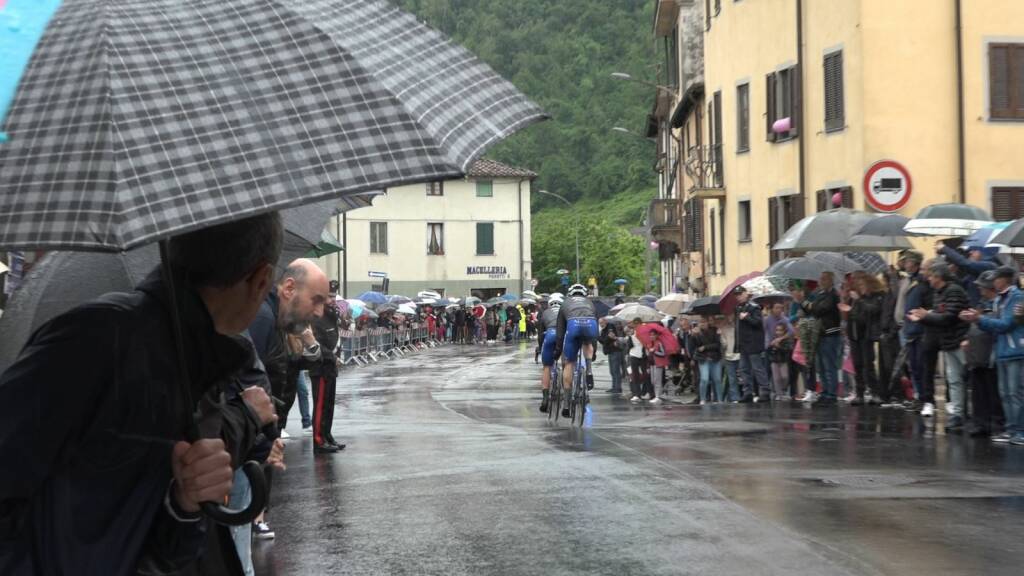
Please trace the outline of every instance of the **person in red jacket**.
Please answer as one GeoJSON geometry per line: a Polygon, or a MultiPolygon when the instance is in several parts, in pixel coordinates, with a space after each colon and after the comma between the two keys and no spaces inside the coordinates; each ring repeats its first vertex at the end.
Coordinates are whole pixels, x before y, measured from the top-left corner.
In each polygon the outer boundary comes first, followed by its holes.
{"type": "Polygon", "coordinates": [[[657,397],[657,392],[659,387],[663,387],[665,372],[670,363],[670,356],[659,336],[658,331],[652,329],[648,334],[647,342],[645,344],[649,358],[653,359],[653,364],[650,374],[650,404],[657,404],[661,403],[661,399],[657,397]]]}

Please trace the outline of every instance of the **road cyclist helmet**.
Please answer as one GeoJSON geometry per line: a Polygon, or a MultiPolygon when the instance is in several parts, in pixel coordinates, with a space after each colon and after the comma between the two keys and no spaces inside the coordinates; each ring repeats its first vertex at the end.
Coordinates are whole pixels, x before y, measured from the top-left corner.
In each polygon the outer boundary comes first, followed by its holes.
{"type": "Polygon", "coordinates": [[[568,290],[567,295],[570,297],[587,297],[589,293],[588,289],[584,286],[580,284],[573,284],[568,290]]]}
{"type": "Polygon", "coordinates": [[[548,298],[548,302],[549,306],[560,306],[564,301],[564,296],[560,293],[556,292],[551,294],[548,298]]]}

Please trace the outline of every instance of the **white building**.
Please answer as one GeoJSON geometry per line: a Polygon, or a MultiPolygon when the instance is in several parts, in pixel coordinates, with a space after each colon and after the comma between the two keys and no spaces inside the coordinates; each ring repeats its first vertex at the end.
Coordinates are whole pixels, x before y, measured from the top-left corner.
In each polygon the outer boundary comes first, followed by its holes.
{"type": "Polygon", "coordinates": [[[480,160],[474,164],[465,179],[397,187],[374,199],[371,207],[357,209],[332,220],[330,229],[346,248],[346,253],[326,256],[319,262],[330,278],[337,278],[350,298],[368,290],[381,288],[383,277],[388,279],[388,293],[412,296],[422,290],[434,290],[446,296],[464,297],[470,294],[485,298],[508,292],[517,293],[529,288],[532,268],[530,233],[530,185],[536,173],[488,160],[480,160]]]}

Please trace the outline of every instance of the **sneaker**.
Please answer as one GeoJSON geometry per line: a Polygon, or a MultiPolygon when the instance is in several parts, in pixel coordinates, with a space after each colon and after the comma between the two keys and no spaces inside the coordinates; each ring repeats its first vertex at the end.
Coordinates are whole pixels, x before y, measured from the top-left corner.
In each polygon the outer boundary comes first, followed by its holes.
{"type": "Polygon", "coordinates": [[[661,403],[662,401],[660,398],[656,397],[649,401],[649,404],[653,405],[657,405],[661,403]]]}
{"type": "Polygon", "coordinates": [[[570,408],[566,407],[562,409],[562,413],[561,414],[563,418],[569,418],[570,416],[570,408]]]}
{"type": "Polygon", "coordinates": [[[954,415],[954,406],[951,402],[946,402],[945,405],[946,414],[951,416],[954,415]]]}
{"type": "Polygon", "coordinates": [[[963,430],[964,424],[963,420],[960,416],[954,415],[949,418],[945,427],[946,432],[960,432],[963,430]]]}
{"type": "Polygon", "coordinates": [[[838,402],[837,398],[833,397],[821,396],[816,399],[813,405],[816,407],[828,407],[835,406],[838,402]]]}
{"type": "Polygon", "coordinates": [[[842,399],[843,402],[850,403],[852,404],[854,402],[858,399],[858,395],[856,393],[852,393],[842,399]]]}
{"type": "Polygon", "coordinates": [[[861,396],[856,396],[851,400],[848,401],[851,406],[863,406],[866,402],[865,398],[861,396]]]}
{"type": "Polygon", "coordinates": [[[303,436],[312,436],[313,434],[313,430],[312,426],[308,426],[303,428],[302,432],[303,436]]]}
{"type": "Polygon", "coordinates": [[[871,394],[867,394],[864,398],[865,403],[869,405],[881,405],[883,402],[877,397],[871,394]]]}
{"type": "Polygon", "coordinates": [[[549,403],[548,398],[545,398],[540,405],[539,410],[543,413],[547,413],[549,410],[549,403]]]}
{"type": "Polygon", "coordinates": [[[991,438],[992,442],[997,443],[1010,443],[1013,437],[1010,433],[1004,432],[991,438]]]}
{"type": "Polygon", "coordinates": [[[924,403],[916,399],[912,401],[906,401],[904,404],[906,410],[913,412],[919,412],[923,409],[924,403]]]}
{"type": "Polygon", "coordinates": [[[922,417],[928,418],[933,416],[935,411],[934,403],[923,403],[922,407],[920,412],[922,417]]]}
{"type": "Polygon", "coordinates": [[[805,394],[800,401],[810,403],[814,403],[818,399],[818,395],[814,391],[808,390],[805,394]]]}
{"type": "Polygon", "coordinates": [[[593,375],[588,373],[587,375],[586,373],[586,385],[588,390],[592,390],[594,387],[594,379],[593,375]]]}
{"type": "Polygon", "coordinates": [[[282,429],[279,436],[282,440],[290,439],[292,437],[291,436],[286,430],[282,429]]]}
{"type": "Polygon", "coordinates": [[[270,528],[266,521],[263,522],[254,522],[252,529],[252,534],[255,539],[275,539],[275,532],[270,528]]]}
{"type": "Polygon", "coordinates": [[[632,396],[629,400],[633,403],[637,403],[641,402],[641,398],[637,396],[632,396]]]}
{"type": "Polygon", "coordinates": [[[703,400],[701,400],[700,403],[701,406],[705,406],[709,403],[707,401],[703,400]]]}
{"type": "Polygon", "coordinates": [[[983,426],[975,424],[968,429],[968,433],[970,437],[975,438],[980,438],[987,437],[991,434],[989,430],[983,426]]]}
{"type": "Polygon", "coordinates": [[[754,398],[751,396],[745,396],[736,402],[741,403],[750,403],[754,402],[754,398]]]}
{"type": "Polygon", "coordinates": [[[1009,444],[1016,446],[1024,446],[1024,433],[1020,433],[1015,435],[1010,439],[1009,444]]]}
{"type": "Polygon", "coordinates": [[[881,406],[882,409],[894,409],[905,410],[906,408],[903,401],[897,401],[882,403],[881,406]]]}

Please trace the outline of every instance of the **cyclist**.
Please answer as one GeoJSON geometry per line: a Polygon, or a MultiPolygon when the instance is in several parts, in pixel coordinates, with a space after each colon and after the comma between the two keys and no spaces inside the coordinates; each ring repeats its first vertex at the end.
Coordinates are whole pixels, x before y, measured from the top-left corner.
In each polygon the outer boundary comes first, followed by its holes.
{"type": "Polygon", "coordinates": [[[563,296],[557,292],[550,295],[548,301],[548,308],[542,313],[540,321],[541,328],[538,346],[541,351],[542,365],[542,392],[543,396],[540,411],[544,413],[548,412],[551,381],[551,368],[557,359],[554,353],[556,346],[559,311],[563,301],[563,296]]]}
{"type": "MultiPolygon", "coordinates": [[[[589,291],[582,284],[574,284],[568,289],[567,296],[560,309],[558,316],[556,342],[561,348],[556,350],[556,358],[561,352],[563,356],[563,386],[567,398],[571,397],[572,385],[576,359],[582,345],[584,357],[588,359],[593,358],[594,346],[600,332],[593,303],[587,298],[589,291]]],[[[593,379],[590,361],[587,365],[586,381],[588,389],[593,389],[593,379]]],[[[571,415],[567,406],[562,412],[563,417],[567,418],[571,415]]]]}

